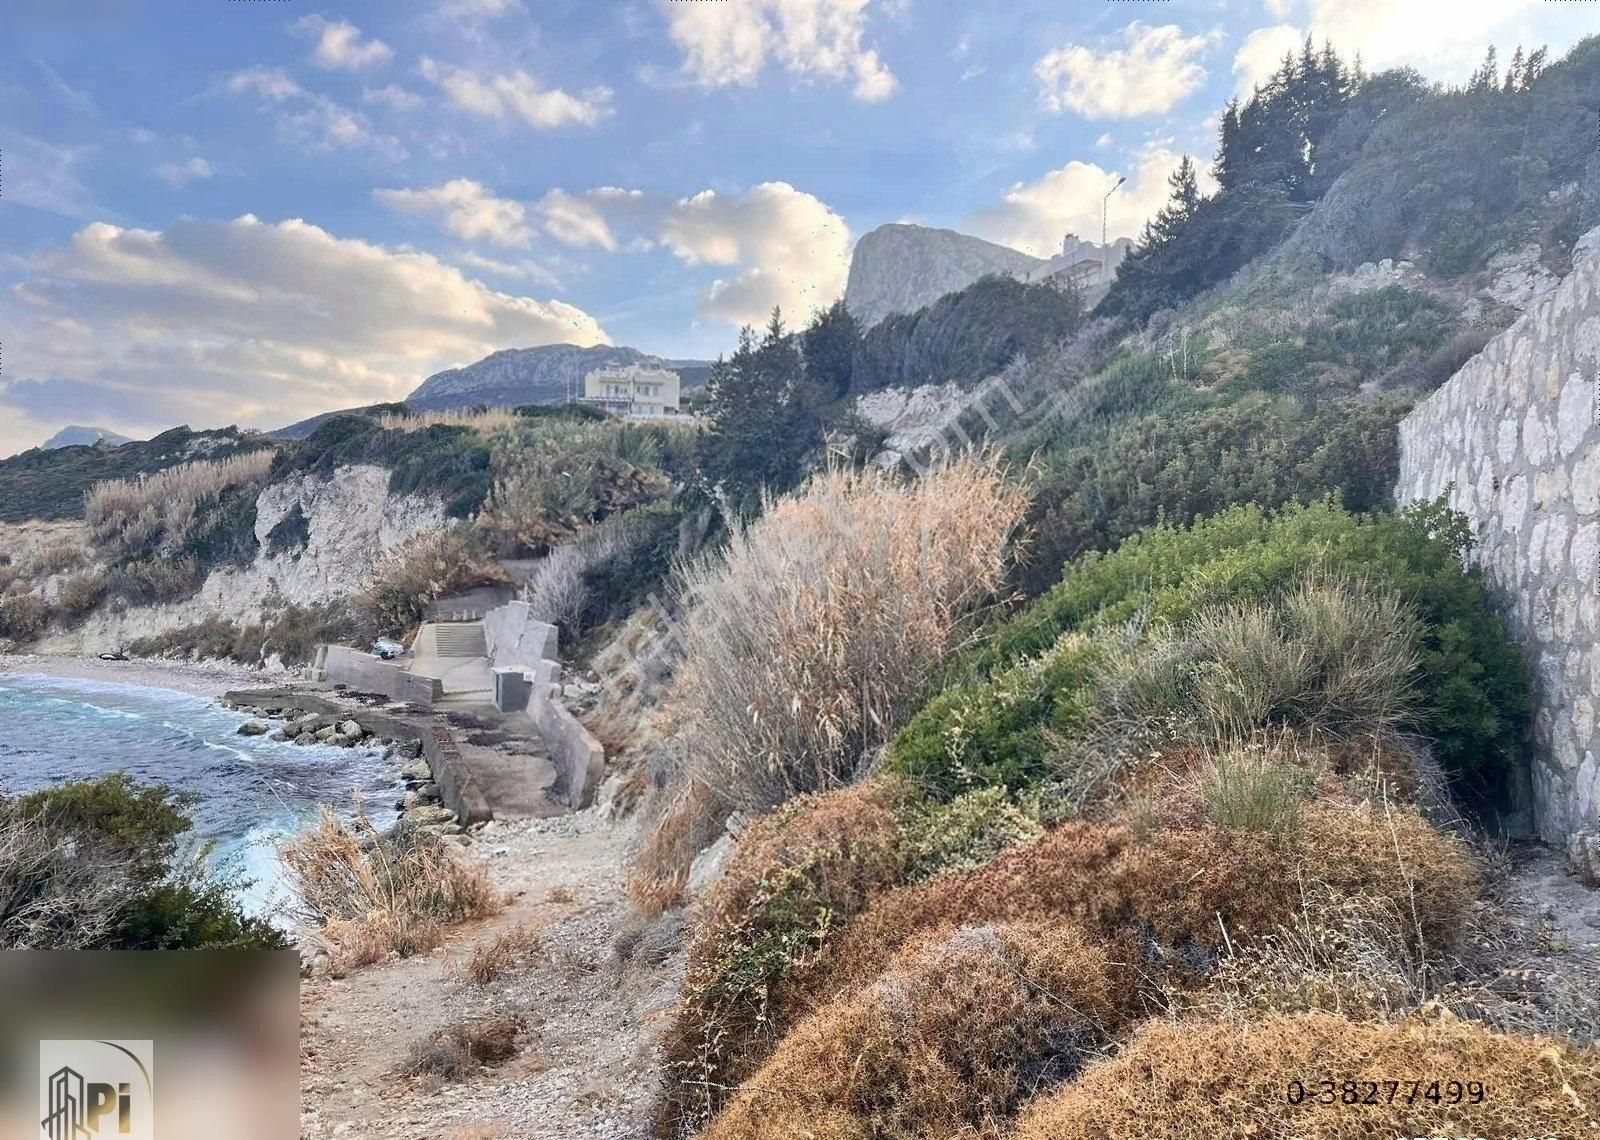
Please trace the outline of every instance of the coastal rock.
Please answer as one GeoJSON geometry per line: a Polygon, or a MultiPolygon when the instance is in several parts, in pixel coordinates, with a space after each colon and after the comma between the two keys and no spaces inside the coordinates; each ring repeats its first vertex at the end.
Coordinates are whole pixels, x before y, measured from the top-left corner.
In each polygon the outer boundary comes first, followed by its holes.
{"type": "Polygon", "coordinates": [[[455,812],[448,808],[441,806],[421,805],[408,810],[405,814],[406,820],[420,827],[456,822],[455,812]]]}
{"type": "Polygon", "coordinates": [[[360,724],[353,720],[347,719],[338,725],[338,732],[353,741],[361,739],[366,733],[360,724]]]}
{"type": "Polygon", "coordinates": [[[326,742],[337,733],[337,729],[332,725],[326,725],[316,730],[312,735],[317,741],[326,742]]]}
{"type": "Polygon", "coordinates": [[[267,734],[270,730],[270,726],[266,722],[259,720],[250,720],[239,726],[236,731],[238,735],[247,736],[258,736],[267,734]]]}

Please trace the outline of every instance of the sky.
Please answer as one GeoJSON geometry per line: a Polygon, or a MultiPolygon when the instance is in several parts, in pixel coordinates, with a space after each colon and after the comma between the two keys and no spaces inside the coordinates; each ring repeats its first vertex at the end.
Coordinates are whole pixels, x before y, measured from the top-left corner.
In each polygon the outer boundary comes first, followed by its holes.
{"type": "Polygon", "coordinates": [[[1269,72],[1309,32],[1375,69],[1408,64],[1441,81],[1463,81],[1493,42],[1506,60],[1517,43],[1564,52],[1592,26],[1593,7],[1535,0],[755,0],[5,0],[0,17],[0,456],[34,445],[66,423],[93,424],[140,438],[174,425],[270,428],[324,410],[403,397],[429,375],[505,348],[563,342],[624,344],[666,356],[713,358],[778,304],[793,324],[842,295],[855,239],[890,221],[949,227],[1048,257],[1068,230],[1098,241],[1102,198],[1121,175],[1129,180],[1110,197],[1109,234],[1134,236],[1167,196],[1166,178],[1184,152],[1210,159],[1220,108],[1269,72]]]}

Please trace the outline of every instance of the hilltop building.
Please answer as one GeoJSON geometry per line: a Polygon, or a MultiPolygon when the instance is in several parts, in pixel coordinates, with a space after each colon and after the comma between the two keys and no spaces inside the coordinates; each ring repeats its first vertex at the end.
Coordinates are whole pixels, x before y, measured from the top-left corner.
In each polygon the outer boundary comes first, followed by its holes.
{"type": "Polygon", "coordinates": [[[1083,240],[1072,232],[1064,236],[1060,256],[1052,261],[1047,271],[1050,276],[1061,276],[1083,290],[1109,283],[1133,246],[1132,240],[1123,236],[1105,245],[1083,240]]]}
{"type": "Polygon", "coordinates": [[[583,400],[616,414],[638,418],[654,418],[680,414],[680,378],[677,372],[652,366],[633,364],[624,366],[601,367],[590,372],[585,377],[583,400]]]}

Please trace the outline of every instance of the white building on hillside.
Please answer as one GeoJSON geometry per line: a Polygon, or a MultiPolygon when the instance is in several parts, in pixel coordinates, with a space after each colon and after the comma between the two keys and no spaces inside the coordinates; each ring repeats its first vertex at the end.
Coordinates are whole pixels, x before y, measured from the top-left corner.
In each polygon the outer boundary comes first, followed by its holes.
{"type": "Polygon", "coordinates": [[[1083,289],[1109,282],[1134,244],[1128,237],[1119,238],[1103,246],[1097,243],[1080,239],[1076,234],[1068,233],[1063,240],[1061,253],[1052,263],[1047,272],[1053,276],[1063,275],[1075,285],[1083,289]]]}
{"type": "Polygon", "coordinates": [[[680,414],[680,378],[678,373],[670,370],[642,365],[632,365],[603,367],[587,373],[585,379],[583,400],[617,414],[642,418],[653,418],[680,414]]]}

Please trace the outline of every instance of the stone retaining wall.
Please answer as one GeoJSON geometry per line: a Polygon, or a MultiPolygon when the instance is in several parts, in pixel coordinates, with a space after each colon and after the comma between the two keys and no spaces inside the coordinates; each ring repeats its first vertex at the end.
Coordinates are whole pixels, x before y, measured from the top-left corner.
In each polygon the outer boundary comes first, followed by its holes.
{"type": "Polygon", "coordinates": [[[589,807],[604,773],[604,749],[597,740],[559,700],[561,668],[557,658],[558,628],[532,618],[526,602],[514,601],[486,612],[483,621],[491,666],[496,674],[496,702],[502,713],[524,713],[533,724],[555,763],[567,802],[574,808],[589,807]]]}
{"type": "Polygon", "coordinates": [[[1600,557],[1600,229],[1579,241],[1570,275],[1417,408],[1400,424],[1400,477],[1395,496],[1400,504],[1447,495],[1450,505],[1467,516],[1479,541],[1473,554],[1530,666],[1536,704],[1531,743],[1534,825],[1544,841],[1578,851],[1600,830],[1600,557]]]}
{"type": "Polygon", "coordinates": [[[443,686],[439,680],[409,672],[393,662],[383,660],[371,654],[346,646],[328,645],[321,665],[328,683],[345,685],[357,691],[381,694],[396,700],[428,707],[443,695],[443,686]]]}

